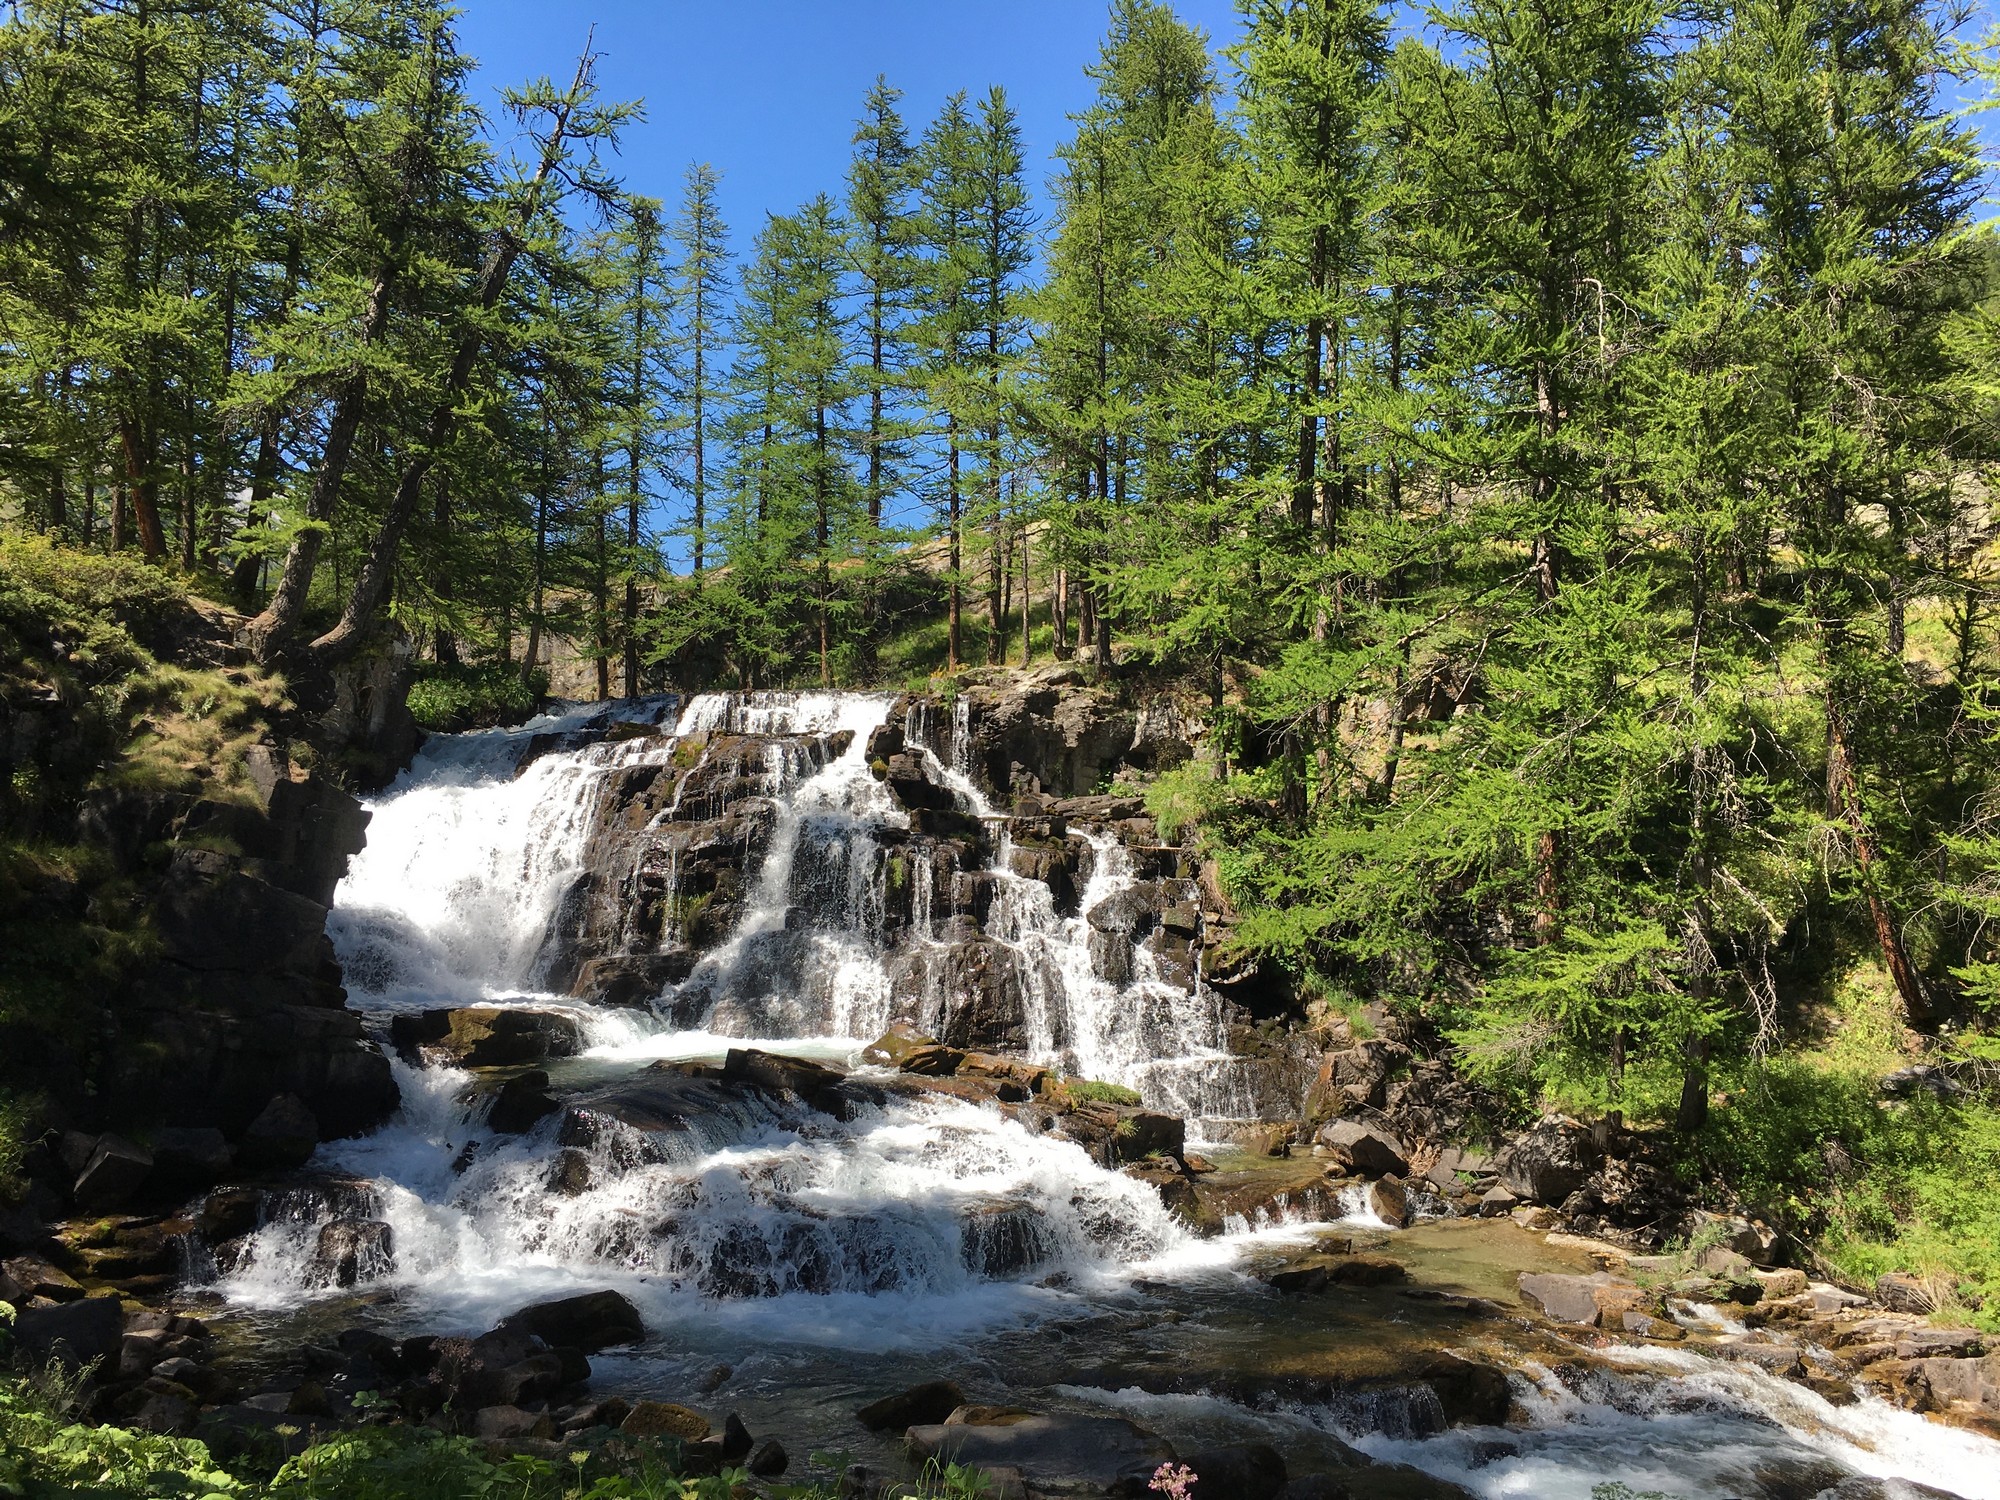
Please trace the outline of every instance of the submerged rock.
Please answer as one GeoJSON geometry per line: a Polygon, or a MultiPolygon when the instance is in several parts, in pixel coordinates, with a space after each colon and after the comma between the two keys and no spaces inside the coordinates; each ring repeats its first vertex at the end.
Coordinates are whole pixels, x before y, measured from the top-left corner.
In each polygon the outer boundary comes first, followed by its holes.
{"type": "Polygon", "coordinates": [[[941,1424],[955,1411],[966,1404],[964,1393],[958,1385],[949,1381],[939,1380],[920,1384],[860,1408],[856,1413],[857,1419],[870,1430],[894,1430],[923,1425],[941,1424]]]}
{"type": "Polygon", "coordinates": [[[1029,1413],[1012,1410],[961,1408],[942,1424],[912,1426],[905,1435],[912,1457],[975,1468],[1017,1468],[1030,1488],[1047,1495],[1101,1495],[1122,1482],[1136,1482],[1141,1494],[1157,1466],[1176,1458],[1172,1444],[1124,1418],[1029,1413]]]}

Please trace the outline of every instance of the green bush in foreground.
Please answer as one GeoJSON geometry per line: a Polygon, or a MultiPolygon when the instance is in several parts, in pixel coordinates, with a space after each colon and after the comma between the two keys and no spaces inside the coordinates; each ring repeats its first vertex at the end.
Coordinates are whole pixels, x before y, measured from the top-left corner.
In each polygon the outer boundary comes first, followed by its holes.
{"type": "MultiPolygon", "coordinates": [[[[224,1467],[202,1441],[83,1424],[74,1419],[78,1382],[51,1370],[0,1375],[0,1496],[29,1500],[147,1500],[182,1496],[192,1500],[732,1500],[748,1477],[739,1471],[697,1480],[674,1473],[677,1443],[637,1444],[611,1439],[553,1460],[524,1455],[495,1457],[477,1440],[395,1425],[341,1433],[316,1443],[272,1472],[247,1462],[224,1467]]],[[[976,1500],[988,1490],[985,1479],[974,1471],[931,1464],[913,1491],[929,1500],[976,1500]]],[[[780,1500],[833,1500],[838,1479],[813,1479],[797,1484],[767,1484],[757,1491],[780,1500]]],[[[839,1456],[813,1455],[816,1469],[845,1469],[839,1456]]],[[[0,1304],[0,1320],[11,1320],[11,1310],[0,1304]]]]}

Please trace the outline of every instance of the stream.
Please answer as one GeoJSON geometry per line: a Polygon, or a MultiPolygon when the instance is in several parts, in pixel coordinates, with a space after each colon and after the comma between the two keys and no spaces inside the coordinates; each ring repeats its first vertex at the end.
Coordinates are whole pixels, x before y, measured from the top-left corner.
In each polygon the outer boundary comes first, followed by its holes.
{"type": "MultiPolygon", "coordinates": [[[[836,1118],[803,1105],[742,1101],[636,1143],[616,1130],[565,1143],[561,1111],[517,1136],[489,1130],[478,1077],[396,1057],[403,1108],[375,1135],[321,1146],[310,1167],[393,1231],[394,1254],[350,1288],[325,1284],[312,1255],[329,1207],[324,1193],[270,1218],[208,1291],[248,1335],[276,1346],[319,1327],[366,1323],[396,1334],[479,1331],[529,1301],[610,1287],[632,1299],[650,1330],[645,1344],[593,1357],[593,1390],[734,1411],[791,1447],[893,1464],[900,1445],[855,1424],[855,1407],[922,1379],[953,1378],[977,1401],[1130,1416],[1183,1448],[1257,1438],[1278,1446],[1297,1475],[1351,1447],[1485,1495],[1585,1500],[1608,1483],[1671,1496],[1953,1495],[2000,1500],[2000,1445],[1865,1397],[1837,1407],[1805,1387],[1688,1348],[1570,1342],[1510,1315],[1522,1269],[1591,1270],[1590,1262],[1504,1220],[1424,1219],[1392,1231],[1353,1201],[1333,1223],[1279,1212],[1201,1239],[1169,1213],[1155,1189],[988,1105],[942,1095],[901,1097],[836,1118]],[[1408,1283],[1281,1299],[1255,1273],[1333,1235],[1406,1266],[1408,1283]],[[1510,1371],[1512,1410],[1504,1425],[1455,1425],[1429,1388],[1396,1377],[1440,1353],[1472,1355],[1510,1371]]],[[[385,1032],[393,1016],[470,1004],[562,1011],[581,1029],[582,1050],[544,1065],[562,1100],[659,1077],[655,1063],[712,1061],[743,1047],[836,1063],[869,1080],[860,1054],[897,1013],[898,990],[952,934],[920,886],[907,926],[885,923],[885,853],[910,825],[870,766],[866,747],[892,700],[860,694],[759,694],[583,707],[512,730],[437,737],[373,805],[367,843],[340,888],[331,929],[352,1003],[385,1032]],[[761,793],[772,821],[732,930],[646,1007],[589,1006],[556,992],[567,906],[606,789],[633,768],[694,765],[723,734],[773,736],[761,793]]],[[[1103,931],[1058,910],[1045,883],[1015,874],[1005,833],[996,836],[984,931],[1018,956],[1031,1057],[1077,1076],[1126,1085],[1187,1122],[1189,1145],[1229,1171],[1265,1169],[1224,1144],[1228,1123],[1256,1115],[1249,1083],[1227,1051],[1224,1005],[1203,983],[1175,984],[1135,947],[1104,978],[1103,931]]],[[[912,723],[934,775],[969,814],[1004,827],[964,766],[962,724],[912,723]]],[[[1099,909],[1137,878],[1117,840],[1094,835],[1081,913],[1099,909]]]]}

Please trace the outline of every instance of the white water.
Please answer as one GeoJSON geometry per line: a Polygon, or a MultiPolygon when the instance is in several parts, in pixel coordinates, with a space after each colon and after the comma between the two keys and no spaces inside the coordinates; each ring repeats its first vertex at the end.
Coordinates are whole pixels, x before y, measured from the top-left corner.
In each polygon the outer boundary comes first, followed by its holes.
{"type": "MultiPolygon", "coordinates": [[[[388,1012],[478,1000],[565,1009],[584,1021],[588,1077],[611,1083],[654,1061],[713,1057],[742,1042],[845,1064],[889,1023],[895,1006],[885,941],[885,843],[901,842],[910,822],[868,768],[867,745],[893,700],[864,694],[703,695],[679,714],[635,706],[628,716],[660,720],[664,732],[616,743],[550,749],[515,773],[534,737],[581,732],[600,711],[579,710],[508,731],[438,738],[373,806],[368,845],[339,889],[331,930],[355,1000],[388,1012]],[[701,763],[678,752],[686,736],[769,735],[762,789],[775,813],[733,932],[647,1015],[600,1010],[545,993],[553,927],[581,868],[602,788],[621,768],[701,763]],[[830,759],[814,747],[847,736],[830,759]]],[[[1236,1250],[1193,1241],[1147,1186],[1094,1165],[1080,1148],[951,1098],[893,1102],[844,1124],[810,1110],[741,1105],[700,1118],[685,1135],[597,1139],[584,1191],[552,1190],[560,1115],[519,1139],[491,1135],[470,1074],[396,1061],[405,1107],[374,1137],[323,1148],[315,1164],[368,1182],[358,1201],[305,1209],[263,1227],[223,1288],[242,1305],[279,1309],[333,1289],[314,1252],[326,1217],[367,1217],[391,1227],[394,1262],[369,1285],[399,1292],[427,1317],[468,1325],[559,1288],[616,1285],[661,1317],[746,1319],[793,1337],[944,1339],[967,1327],[998,1325],[1118,1284],[1137,1268],[1216,1268],[1236,1250]]],[[[1213,999],[1161,984],[1141,953],[1129,986],[1109,985],[1093,971],[1088,922],[1056,913],[1047,885],[1012,874],[1004,839],[995,859],[991,934],[1016,955],[1038,1052],[1084,1075],[1147,1085],[1225,1063],[1213,999]]],[[[1133,884],[1122,848],[1093,837],[1083,913],[1133,884]]],[[[993,814],[967,776],[967,718],[959,713],[942,775],[978,817],[993,814]]],[[[904,941],[943,948],[926,912],[904,941]]],[[[656,826],[672,821],[687,774],[656,826]]]]}
{"type": "MultiPolygon", "coordinates": [[[[861,1109],[846,1123],[804,1108],[735,1100],[676,1134],[607,1132],[565,1157],[556,1115],[524,1137],[494,1137],[464,1072],[397,1064],[405,1107],[374,1137],[323,1147],[314,1164],[365,1184],[332,1207],[306,1199],[262,1228],[219,1290],[242,1307],[280,1311],[336,1294],[314,1254],[326,1218],[363,1216],[389,1225],[395,1253],[366,1289],[394,1293],[403,1328],[478,1330],[530,1300],[611,1286],[626,1292],[665,1340],[606,1364],[623,1381],[690,1348],[821,1351],[818,1378],[858,1354],[953,1353],[995,1334],[1126,1302],[1134,1277],[1261,1297],[1233,1268],[1250,1246],[1312,1234],[1289,1216],[1233,1223],[1220,1241],[1188,1236],[1151,1189],[995,1112],[940,1096],[861,1109]],[[557,1191],[555,1171],[588,1170],[557,1191]]],[[[678,734],[852,735],[824,765],[793,742],[773,743],[762,788],[776,811],[736,929],[650,1016],[596,1010],[546,994],[550,932],[580,868],[600,789],[621,766],[681,764],[674,733],[548,753],[513,774],[533,735],[581,731],[596,711],[576,711],[512,731],[438,739],[374,807],[368,846],[341,887],[331,929],[357,1003],[382,1012],[476,1000],[567,1006],[583,1018],[589,1047],[566,1086],[586,1088],[628,1079],[652,1061],[711,1058],[743,1042],[844,1064],[913,998],[934,1012],[943,997],[896,995],[885,945],[884,859],[908,823],[867,769],[866,744],[888,701],[846,694],[696,698],[679,717],[678,734]]],[[[1843,1409],[1757,1370],[1680,1352],[1626,1351],[1626,1374],[1521,1383],[1522,1426],[1416,1436],[1352,1410],[1253,1411],[1215,1398],[1068,1388],[1073,1401],[1128,1410],[1171,1431],[1209,1421],[1221,1434],[1330,1432],[1383,1459],[1410,1463],[1484,1496],[1585,1500],[1607,1481],[1679,1497],[1763,1494],[1743,1479],[1761,1464],[1831,1459],[1843,1468],[2000,1500],[2000,1447],[1868,1400],[1843,1409]]],[[[1088,915],[1135,884],[1128,851],[1093,835],[1077,916],[1061,915],[1046,884],[1016,875],[1002,834],[985,931],[1015,956],[1034,1053],[1077,1074],[1136,1085],[1152,1102],[1196,1116],[1246,1114],[1213,995],[1167,984],[1142,948],[1122,983],[1101,976],[1088,915]]],[[[964,713],[931,731],[934,771],[976,816],[995,816],[971,779],[964,713]]],[[[914,921],[903,943],[942,947],[946,897],[922,859],[912,865],[914,921]]],[[[1358,1198],[1341,1204],[1351,1228],[1379,1228],[1358,1198]]]]}

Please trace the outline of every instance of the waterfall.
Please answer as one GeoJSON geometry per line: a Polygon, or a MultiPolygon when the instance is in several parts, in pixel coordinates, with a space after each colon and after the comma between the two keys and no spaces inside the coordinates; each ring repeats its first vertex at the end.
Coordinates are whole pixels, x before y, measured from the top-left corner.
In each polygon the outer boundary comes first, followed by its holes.
{"type": "MultiPolygon", "coordinates": [[[[1991,1444],[1868,1401],[1840,1409],[1758,1370],[1672,1350],[1599,1351],[1574,1374],[1522,1388],[1526,1427],[1436,1431],[1397,1416],[1428,1392],[1262,1407],[1181,1384],[1213,1349],[1271,1350],[1288,1361],[1335,1337],[1360,1291],[1284,1305],[1242,1272],[1245,1260],[1322,1234],[1281,1196],[1228,1218],[1221,1238],[1194,1238],[1146,1181],[1106,1167],[1034,1118],[858,1070],[824,1106],[721,1082],[712,1062],[738,1046],[849,1064],[893,1016],[945,1002],[905,982],[967,941],[1005,956],[1025,1027],[1020,1050],[1075,1075],[1127,1084],[1192,1122],[1250,1112],[1216,994],[1166,977],[1128,919],[1163,898],[1129,849],[1103,831],[1021,835],[974,784],[972,721],[962,699],[943,725],[910,708],[904,742],[959,803],[945,838],[902,809],[869,757],[893,701],[872,695],[759,693],[573,709],[513,730],[436,738],[373,807],[367,846],[340,887],[330,929],[352,994],[370,1016],[469,1003],[561,1007],[583,1024],[584,1054],[545,1065],[559,1108],[519,1135],[497,1134],[488,1122],[493,1076],[394,1057],[403,1109],[370,1138],[326,1144],[292,1188],[267,1194],[253,1233],[190,1255],[223,1300],[272,1321],[329,1305],[398,1333],[479,1331],[532,1300],[613,1287],[634,1301],[654,1336],[640,1349],[595,1358],[608,1390],[682,1400],[721,1367],[735,1401],[789,1402],[786,1432],[832,1448],[851,1441],[854,1404],[943,1371],[1003,1398],[1122,1410],[1230,1443],[1251,1436],[1307,1445],[1320,1432],[1448,1477],[1481,1496],[1532,1493],[1586,1499],[1603,1479],[1679,1494],[1749,1494],[1737,1477],[1760,1458],[1835,1453],[1841,1472],[1918,1477],[1998,1500],[1991,1444]],[[623,892],[664,871],[669,923],[628,956],[647,961],[676,949],[688,829],[734,816],[752,823],[726,932],[640,1011],[612,1010],[558,995],[577,886],[607,847],[623,892]],[[1055,851],[1077,872],[1073,901],[1021,871],[1055,851]],[[1125,1362],[1167,1375],[1175,1396],[1122,1387],[1125,1362]],[[965,818],[983,821],[991,857],[962,869],[965,818]]],[[[1340,1198],[1341,1234],[1389,1236],[1358,1189],[1340,1198]]],[[[1418,1304],[1400,1300],[1362,1338],[1396,1338],[1418,1304]]],[[[1469,1343],[1506,1339],[1508,1322],[1490,1320],[1469,1343]]]]}
{"type": "Polygon", "coordinates": [[[570,712],[533,721],[521,728],[431,738],[413,764],[371,808],[367,842],[338,888],[329,927],[350,993],[363,1005],[468,1002],[540,987],[547,965],[546,943],[557,906],[577,870],[604,780],[621,766],[658,760],[671,753],[672,739],[642,738],[571,750],[549,749],[518,771],[524,755],[589,729],[616,722],[673,723],[673,699],[570,712]]]}

